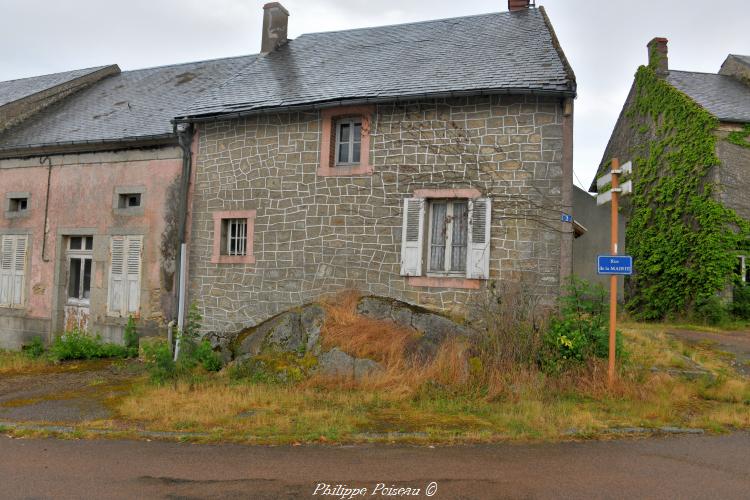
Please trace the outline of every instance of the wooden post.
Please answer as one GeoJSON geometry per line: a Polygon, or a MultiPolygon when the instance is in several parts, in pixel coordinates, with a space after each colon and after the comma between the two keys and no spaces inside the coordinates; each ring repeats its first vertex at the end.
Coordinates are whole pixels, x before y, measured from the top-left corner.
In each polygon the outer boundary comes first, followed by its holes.
{"type": "MultiPolygon", "coordinates": [[[[611,389],[613,385],[615,377],[616,345],[616,328],[617,306],[617,275],[610,275],[610,310],[609,333],[608,385],[611,389]]],[[[618,218],[619,186],[619,160],[613,157],[611,165],[611,184],[612,188],[611,211],[611,255],[618,255],[618,218]]]]}

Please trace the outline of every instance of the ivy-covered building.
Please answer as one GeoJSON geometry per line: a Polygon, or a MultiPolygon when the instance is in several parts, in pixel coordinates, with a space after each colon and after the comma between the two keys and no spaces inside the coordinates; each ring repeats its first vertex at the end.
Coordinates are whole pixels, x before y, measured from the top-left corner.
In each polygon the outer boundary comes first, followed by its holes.
{"type": "MultiPolygon", "coordinates": [[[[750,56],[729,55],[717,74],[673,70],[669,68],[666,38],[655,38],[648,44],[649,64],[639,68],[600,164],[597,178],[609,170],[612,158],[633,162],[633,195],[625,200],[622,210],[627,222],[626,237],[628,253],[634,256],[634,275],[626,281],[627,308],[638,317],[653,319],[683,315],[713,301],[733,284],[746,280],[750,264],[750,248],[747,243],[750,224],[750,121],[750,56]]],[[[589,191],[596,192],[595,180],[589,191]]]]}

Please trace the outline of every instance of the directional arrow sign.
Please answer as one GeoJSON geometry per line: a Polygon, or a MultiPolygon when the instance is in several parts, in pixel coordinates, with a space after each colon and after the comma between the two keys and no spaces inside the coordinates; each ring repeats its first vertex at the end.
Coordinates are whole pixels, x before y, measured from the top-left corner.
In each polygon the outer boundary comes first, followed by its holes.
{"type": "Polygon", "coordinates": [[[597,272],[601,275],[632,275],[632,256],[620,255],[613,256],[610,255],[606,256],[597,256],[597,272]]]}

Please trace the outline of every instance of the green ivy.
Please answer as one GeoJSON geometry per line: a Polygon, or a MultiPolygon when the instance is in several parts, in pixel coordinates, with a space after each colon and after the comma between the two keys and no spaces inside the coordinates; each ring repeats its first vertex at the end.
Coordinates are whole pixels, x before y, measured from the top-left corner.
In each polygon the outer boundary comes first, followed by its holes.
{"type": "Polygon", "coordinates": [[[750,148],[750,143],[748,140],[750,137],[750,124],[745,124],[742,130],[729,133],[727,137],[727,141],[734,144],[747,148],[750,148]]]}
{"type": "Polygon", "coordinates": [[[636,318],[653,319],[684,315],[709,300],[730,282],[736,260],[734,251],[742,246],[750,232],[750,225],[733,211],[719,203],[712,195],[717,187],[708,177],[709,170],[721,163],[715,152],[717,119],[700,107],[685,95],[659,78],[652,68],[641,66],[636,74],[636,89],[634,103],[626,115],[635,131],[642,134],[643,142],[632,151],[635,174],[630,218],[627,228],[627,246],[634,259],[635,272],[628,283],[628,309],[636,318]]]}

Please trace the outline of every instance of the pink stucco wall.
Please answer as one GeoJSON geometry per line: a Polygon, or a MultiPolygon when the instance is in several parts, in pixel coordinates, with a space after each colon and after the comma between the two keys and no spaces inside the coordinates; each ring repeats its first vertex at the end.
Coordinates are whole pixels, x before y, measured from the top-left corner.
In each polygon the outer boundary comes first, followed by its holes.
{"type": "Polygon", "coordinates": [[[107,311],[94,311],[94,293],[106,293],[109,265],[108,254],[109,236],[114,228],[122,234],[131,228],[134,234],[145,233],[142,264],[141,313],[156,318],[159,301],[147,292],[163,289],[162,276],[163,257],[161,247],[166,225],[165,218],[170,210],[176,210],[177,206],[170,206],[169,192],[179,180],[183,162],[177,153],[165,154],[163,150],[153,150],[132,160],[133,154],[104,153],[83,155],[80,163],[67,159],[65,164],[59,165],[63,157],[53,157],[49,206],[46,260],[42,257],[47,168],[37,161],[21,163],[15,168],[8,168],[10,160],[0,160],[0,195],[4,204],[7,192],[30,192],[28,215],[20,218],[7,218],[0,212],[0,232],[5,229],[31,229],[29,266],[27,270],[26,303],[23,315],[28,318],[52,318],[52,313],[56,262],[60,255],[58,233],[73,229],[91,229],[94,235],[95,249],[92,282],[92,315],[105,316],[107,311]],[[118,215],[114,209],[115,189],[128,186],[145,188],[142,198],[143,215],[118,215]],[[34,162],[38,166],[27,166],[34,162]]]}

